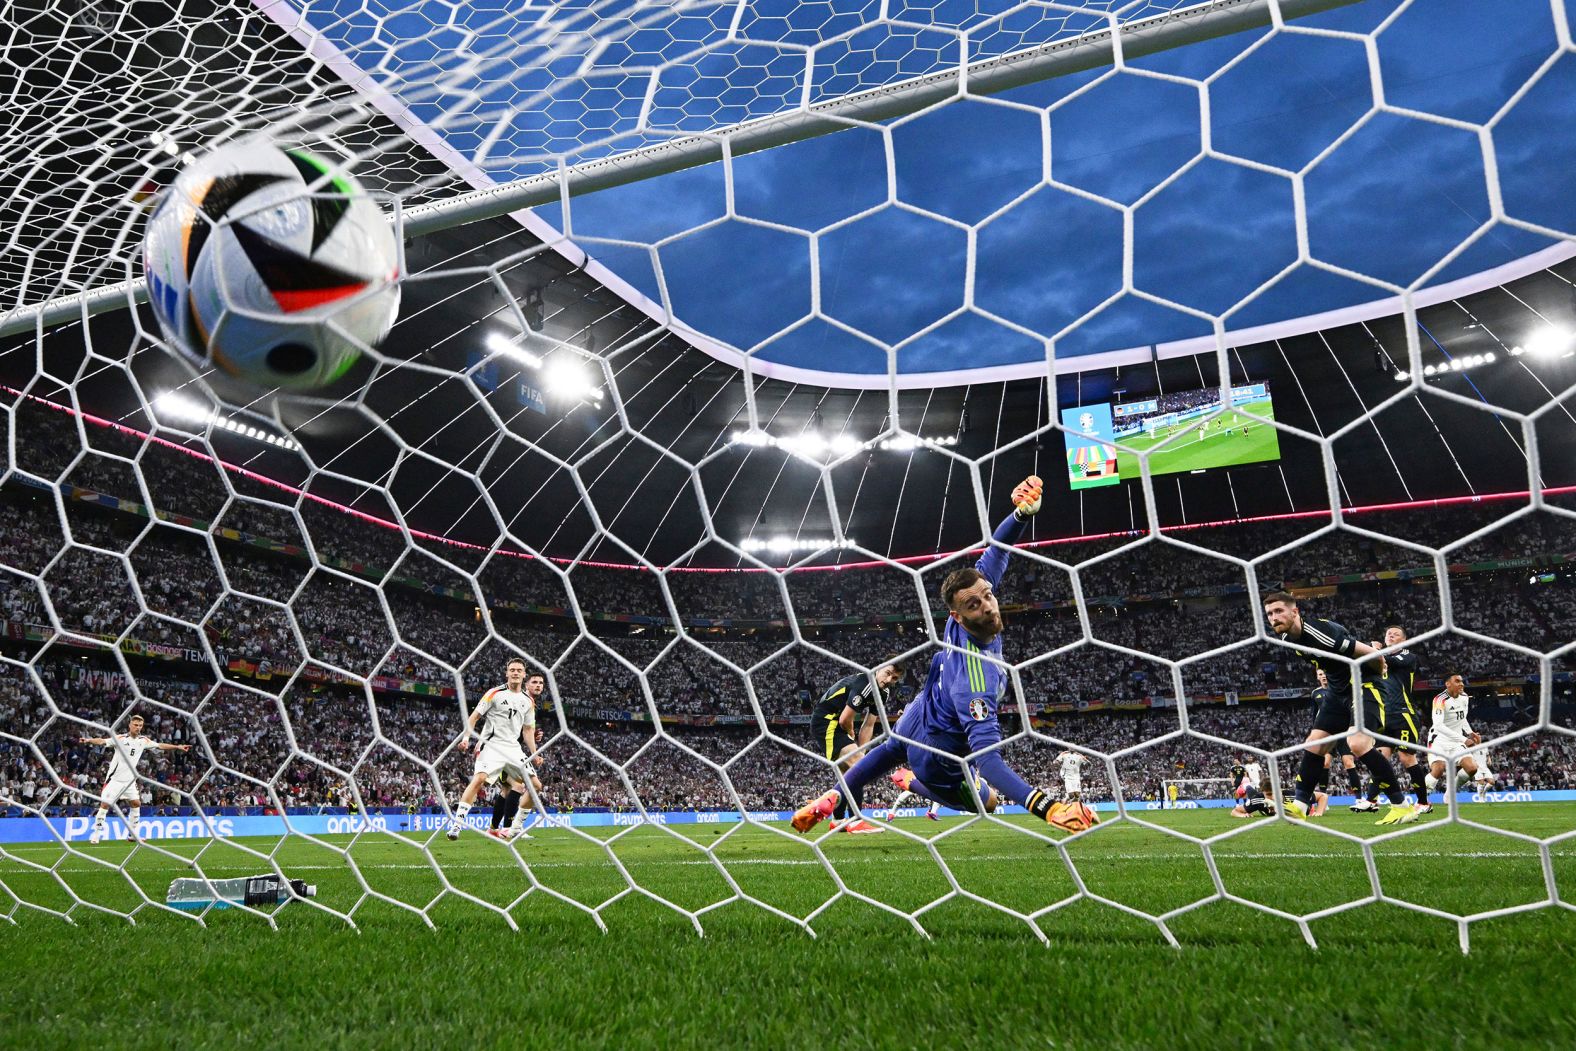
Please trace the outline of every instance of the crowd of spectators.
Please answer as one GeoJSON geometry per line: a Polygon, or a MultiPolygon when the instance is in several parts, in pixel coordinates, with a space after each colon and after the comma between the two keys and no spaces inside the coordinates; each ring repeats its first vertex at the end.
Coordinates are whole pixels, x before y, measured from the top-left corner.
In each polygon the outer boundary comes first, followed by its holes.
{"type": "MultiPolygon", "coordinates": [[[[496,682],[503,659],[516,652],[553,671],[553,697],[581,742],[562,736],[549,743],[554,789],[566,805],[632,805],[617,767],[645,746],[626,770],[647,805],[729,801],[717,772],[692,752],[725,763],[746,806],[793,803],[821,771],[809,756],[760,739],[764,719],[791,741],[821,690],[856,665],[872,668],[892,652],[914,651],[905,699],[932,653],[923,617],[953,559],[919,572],[887,566],[789,574],[652,572],[554,564],[423,541],[221,470],[206,459],[92,426],[86,453],[67,415],[21,407],[17,467],[186,518],[166,521],[12,483],[0,490],[0,585],[9,655],[32,658],[54,707],[13,664],[0,679],[0,723],[7,727],[0,778],[13,801],[64,800],[102,775],[103,753],[73,744],[78,718],[106,724],[145,697],[155,738],[205,744],[201,760],[163,752],[150,760],[174,797],[214,805],[343,805],[352,770],[366,805],[430,805],[464,774],[450,751],[463,702],[496,682]],[[108,645],[82,666],[61,646],[37,656],[57,625],[78,636],[140,640],[201,655],[199,661],[139,662],[137,689],[108,662],[108,645]],[[669,726],[670,743],[628,715],[723,719],[723,725],[669,726]],[[572,617],[541,611],[578,607],[590,633],[572,617]],[[799,634],[763,622],[797,620],[799,634]],[[137,458],[138,470],[97,451],[137,458]],[[693,618],[746,622],[717,627],[693,618]],[[837,627],[816,620],[866,619],[837,627]]],[[[1151,705],[1178,695],[1201,700],[1309,687],[1307,666],[1287,650],[1253,640],[1259,613],[1240,566],[1191,548],[1255,559],[1321,527],[1320,520],[1287,520],[1178,531],[1133,548],[1133,537],[1047,543],[1014,560],[999,593],[1013,608],[1004,642],[1028,702],[1091,707],[1151,705]],[[1081,611],[1067,565],[1080,565],[1081,611]]],[[[1536,657],[1576,638],[1576,592],[1565,570],[1550,584],[1518,568],[1452,574],[1449,593],[1454,626],[1509,646],[1453,631],[1420,644],[1426,678],[1459,669],[1474,679],[1528,680],[1542,673],[1536,657]]],[[[1442,549],[1498,518],[1507,508],[1467,504],[1446,512],[1385,511],[1352,516],[1352,524],[1407,543],[1343,531],[1318,536],[1257,566],[1261,585],[1431,568],[1433,556],[1406,543],[1442,549]]],[[[1307,607],[1376,638],[1392,622],[1420,635],[1443,623],[1439,586],[1425,580],[1353,580],[1307,607]]],[[[1523,516],[1447,553],[1450,564],[1576,553],[1576,522],[1545,513],[1523,516]]],[[[1055,718],[1070,740],[1106,752],[1151,740],[1175,725],[1174,708],[1142,714],[1092,713],[1055,718]]],[[[1302,708],[1289,705],[1194,708],[1233,741],[1281,748],[1301,732],[1302,708]]],[[[1154,794],[1168,772],[1221,768],[1226,759],[1192,737],[1137,752],[1119,771],[1130,796],[1154,794]]],[[[1570,783],[1563,738],[1545,751],[1513,751],[1512,777],[1570,783]]],[[[1014,754],[1035,777],[1049,777],[1049,746],[1013,744],[1014,754]]]]}
{"type": "MultiPolygon", "coordinates": [[[[147,718],[146,734],[158,741],[195,745],[191,752],[151,752],[142,764],[144,804],[152,808],[250,808],[395,807],[429,809],[454,796],[466,779],[468,759],[453,747],[461,717],[457,704],[389,695],[374,697],[337,687],[296,688],[277,698],[237,687],[138,677],[143,703],[124,674],[45,662],[35,665],[54,705],[14,666],[0,674],[0,711],[11,735],[0,741],[0,789],[7,807],[82,813],[90,809],[110,758],[109,749],[78,743],[133,706],[147,718]]],[[[831,778],[826,764],[808,749],[802,728],[668,726],[543,718],[545,800],[554,808],[791,808],[831,778]]],[[[1302,704],[1190,707],[1188,733],[1182,733],[1179,711],[1067,713],[1037,721],[1032,733],[1019,735],[1018,719],[1006,719],[1006,760],[1033,784],[1059,785],[1056,758],[1066,746],[1094,756],[1083,777],[1088,797],[1113,799],[1117,786],[1130,802],[1159,800],[1167,780],[1223,779],[1248,748],[1285,749],[1304,733],[1308,714],[1302,704]]],[[[1576,737],[1542,731],[1494,750],[1492,762],[1503,790],[1576,787],[1576,737]]],[[[1474,717],[1486,737],[1505,735],[1524,723],[1495,707],[1474,717]]],[[[870,806],[886,805],[892,792],[883,784],[872,790],[870,806]]],[[[1284,760],[1281,776],[1291,779],[1291,760],[1284,760]]]]}

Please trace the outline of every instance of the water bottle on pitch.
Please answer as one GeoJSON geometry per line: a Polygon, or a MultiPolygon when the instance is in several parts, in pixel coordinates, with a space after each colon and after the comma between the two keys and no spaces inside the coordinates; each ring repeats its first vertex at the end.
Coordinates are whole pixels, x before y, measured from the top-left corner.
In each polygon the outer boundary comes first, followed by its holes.
{"type": "Polygon", "coordinates": [[[208,907],[223,908],[239,905],[255,907],[281,904],[291,899],[291,890],[299,897],[316,897],[317,887],[302,880],[285,880],[272,873],[258,876],[209,880],[197,878],[179,878],[172,881],[167,893],[166,904],[177,909],[199,911],[208,907]]]}

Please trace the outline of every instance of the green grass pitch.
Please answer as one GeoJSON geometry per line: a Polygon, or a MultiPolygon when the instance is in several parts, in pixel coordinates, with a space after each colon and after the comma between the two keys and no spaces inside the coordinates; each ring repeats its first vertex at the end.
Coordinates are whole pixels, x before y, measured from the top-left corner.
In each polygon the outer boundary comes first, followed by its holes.
{"type": "MultiPolygon", "coordinates": [[[[1569,1047],[1576,1038],[1576,913],[1556,907],[1474,924],[1469,956],[1460,954],[1456,924],[1381,902],[1311,921],[1320,949],[1309,949],[1292,923],[1228,902],[1213,903],[1171,921],[1180,949],[1169,946],[1153,924],[1087,899],[1040,918],[1047,946],[1021,921],[958,896],[922,914],[927,940],[902,919],[846,896],[813,917],[814,933],[739,901],[702,913],[703,938],[686,918],[641,893],[626,893],[602,910],[606,934],[584,912],[537,889],[512,906],[519,934],[495,915],[450,893],[428,909],[435,930],[402,908],[368,899],[355,912],[360,932],[298,903],[278,910],[278,932],[242,912],[210,913],[209,928],[145,907],[135,923],[78,907],[74,926],[0,898],[16,924],[0,925],[6,1047],[396,1047],[1017,1047],[1569,1047]]],[[[622,828],[611,849],[644,890],[698,911],[736,893],[698,846],[713,844],[743,894],[806,917],[838,890],[804,842],[755,827],[622,828]]],[[[1416,833],[1374,847],[1386,894],[1466,915],[1548,898],[1537,845],[1429,818],[1416,833]]],[[[1214,856],[1228,892],[1302,915],[1368,896],[1370,883],[1358,849],[1318,830],[1260,819],[1249,832],[1215,844],[1214,856]]],[[[1067,848],[1090,892],[1156,914],[1210,896],[1213,886],[1199,847],[1161,832],[1111,820],[1067,848]]],[[[965,890],[1025,911],[1046,907],[1076,890],[1058,850],[998,825],[912,820],[901,827],[933,841],[965,890]]],[[[123,911],[137,902],[123,875],[92,860],[121,861],[132,848],[122,842],[65,854],[52,845],[7,847],[0,878],[13,894],[57,909],[69,903],[57,877],[87,900],[123,911]]],[[[951,890],[921,843],[890,833],[822,841],[850,890],[913,911],[951,890]]],[[[519,847],[541,887],[594,906],[627,887],[600,843],[551,829],[519,847]]],[[[531,885],[509,846],[470,835],[429,843],[454,889],[505,906],[531,885]]],[[[444,883],[410,842],[380,834],[350,848],[372,890],[419,906],[440,898],[444,883]]],[[[336,853],[303,841],[245,840],[320,886],[320,902],[348,910],[363,893],[336,853]]],[[[1576,804],[1528,803],[1471,809],[1474,818],[1543,838],[1576,828],[1576,804]]],[[[168,841],[182,858],[199,853],[210,875],[244,875],[260,867],[229,842],[168,841]]],[[[185,868],[176,860],[139,848],[126,873],[154,898],[185,868]]],[[[1242,827],[1220,810],[1150,813],[1152,822],[1203,837],[1242,827]]],[[[1559,842],[1549,852],[1557,885],[1576,898],[1576,841],[1559,842]]],[[[1371,819],[1339,812],[1324,821],[1360,836],[1376,832],[1371,819]]]]}
{"type": "MultiPolygon", "coordinates": [[[[1216,419],[1227,421],[1217,430],[1213,421],[1209,434],[1200,441],[1197,430],[1185,435],[1150,457],[1151,472],[1158,475],[1237,464],[1279,459],[1278,433],[1271,425],[1228,411],[1216,419]],[[1245,436],[1240,433],[1243,422],[1250,424],[1250,432],[1245,436]],[[1223,433],[1227,427],[1235,431],[1230,437],[1223,433]]],[[[1160,428],[1153,437],[1143,435],[1125,440],[1126,447],[1118,450],[1118,472],[1123,479],[1137,479],[1141,475],[1136,453],[1154,448],[1183,427],[1160,428]]],[[[1253,407],[1257,414],[1273,420],[1273,406],[1267,402],[1253,407]]]]}

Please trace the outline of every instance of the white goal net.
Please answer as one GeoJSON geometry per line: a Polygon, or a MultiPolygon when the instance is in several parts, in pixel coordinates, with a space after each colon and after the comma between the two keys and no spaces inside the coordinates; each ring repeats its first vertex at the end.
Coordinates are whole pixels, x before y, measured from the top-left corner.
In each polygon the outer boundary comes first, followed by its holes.
{"type": "MultiPolygon", "coordinates": [[[[1044,940],[1060,909],[1093,902],[1147,922],[1174,944],[1174,921],[1218,902],[1256,909],[1296,926],[1379,901],[1470,928],[1505,913],[1570,907],[1558,879],[1564,830],[1486,804],[1576,790],[1571,674],[1576,632],[1572,230],[1535,182],[1570,200],[1565,131],[1543,125],[1574,61],[1565,4],[1518,5],[1495,85],[1434,107],[1415,91],[1430,43],[1426,4],[1308,0],[1101,3],[417,2],[7,0],[0,238],[0,911],[212,921],[209,910],[168,908],[168,881],[271,874],[319,888],[289,903],[357,925],[384,906],[440,923],[445,908],[486,909],[513,926],[521,901],[549,900],[601,926],[619,901],[643,897],[701,929],[721,905],[756,907],[809,930],[840,901],[890,911],[919,930],[949,901],[993,908],[1044,940]],[[390,338],[329,389],[297,394],[253,388],[173,352],[146,306],[138,253],[149,204],[194,157],[253,134],[339,159],[391,210],[406,247],[402,312],[390,338]],[[910,894],[888,895],[838,831],[792,832],[790,812],[835,785],[838,732],[814,713],[833,682],[904,657],[909,674],[849,737],[887,741],[945,644],[941,581],[979,556],[1029,474],[1046,478],[1046,503],[1013,550],[1005,581],[1000,756],[1034,786],[1059,786],[1059,755],[1082,753],[1082,793],[1104,820],[1072,837],[1011,808],[943,821],[878,821],[897,791],[883,779],[860,809],[915,875],[910,894]],[[1461,671],[1490,782],[1433,792],[1434,815],[1394,828],[1213,821],[1236,762],[1261,763],[1277,797],[1291,791],[1309,725],[1314,671],[1267,628],[1259,596],[1280,587],[1379,645],[1392,623],[1423,656],[1412,723],[1371,724],[1354,682],[1356,730],[1379,735],[1411,790],[1424,778],[1430,699],[1461,671]],[[487,837],[494,798],[456,812],[473,760],[457,748],[466,717],[516,656],[546,680],[538,705],[542,786],[525,797],[531,840],[487,837]],[[1449,243],[1402,265],[1330,217],[1397,190],[1368,161],[1419,177],[1385,136],[1403,125],[1453,157],[1449,183],[1417,218],[1449,243]],[[1463,849],[1537,861],[1537,887],[1487,907],[1407,899],[1384,880],[1398,856],[1463,849]],[[1363,866],[1359,893],[1323,904],[1245,888],[1265,851],[1325,853],[1363,866]],[[1244,102],[1262,84],[1328,93],[1343,116],[1315,149],[1275,147],[1277,112],[1244,102]],[[1173,902],[1091,874],[1093,856],[1117,835],[1197,876],[1173,902]],[[1159,384],[1201,395],[1081,450],[1077,406],[1135,399],[1159,384]],[[970,837],[1009,836],[1032,886],[1009,896],[970,876],[970,837]],[[1282,462],[1250,476],[1182,462],[1269,435],[1282,462]],[[758,880],[756,850],[779,851],[815,901],[758,880]],[[1281,239],[1280,257],[1237,265],[1259,235],[1281,239]],[[1238,227],[1239,209],[1273,198],[1279,219],[1238,227]],[[1429,309],[1480,342],[1458,355],[1429,309]],[[1241,401],[1233,385],[1268,383],[1277,401],[1241,401]],[[1171,821],[1176,800],[1199,802],[1198,825],[1171,821]]],[[[1332,792],[1363,783],[1333,755],[1332,792]]]]}

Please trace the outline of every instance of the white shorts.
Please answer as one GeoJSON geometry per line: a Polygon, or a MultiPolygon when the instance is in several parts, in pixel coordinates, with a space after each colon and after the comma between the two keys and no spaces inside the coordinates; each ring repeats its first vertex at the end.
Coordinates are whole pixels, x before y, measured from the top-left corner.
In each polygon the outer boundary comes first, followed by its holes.
{"type": "Polygon", "coordinates": [[[140,806],[141,802],[140,793],[136,779],[113,779],[106,784],[100,801],[106,805],[117,802],[126,802],[134,806],[140,806]]]}
{"type": "Polygon", "coordinates": [[[1081,794],[1081,777],[1075,775],[1070,777],[1064,777],[1064,790],[1066,794],[1081,794]]]}
{"type": "Polygon", "coordinates": [[[1444,762],[1448,764],[1455,761],[1459,761],[1460,755],[1469,748],[1464,738],[1454,737],[1436,733],[1431,733],[1428,742],[1430,762],[1444,762]],[[1456,760],[1449,758],[1453,754],[1457,756],[1456,760]]]}
{"type": "Polygon", "coordinates": [[[527,779],[529,767],[521,747],[512,748],[496,742],[490,742],[483,745],[477,756],[473,770],[474,774],[485,774],[489,785],[497,783],[501,777],[507,777],[512,780],[523,781],[527,779]]]}

